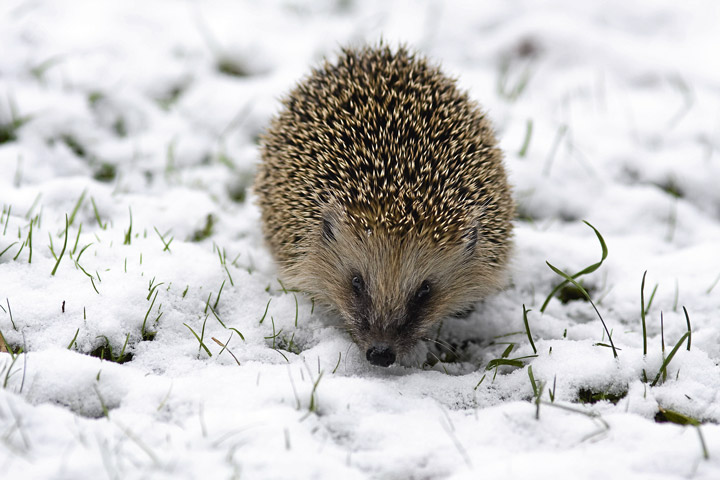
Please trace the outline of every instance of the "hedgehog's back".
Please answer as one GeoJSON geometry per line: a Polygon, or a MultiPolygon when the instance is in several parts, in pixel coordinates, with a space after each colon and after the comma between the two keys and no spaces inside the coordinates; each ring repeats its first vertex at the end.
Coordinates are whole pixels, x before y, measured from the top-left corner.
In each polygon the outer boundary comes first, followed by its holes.
{"type": "Polygon", "coordinates": [[[277,257],[284,262],[303,250],[309,233],[322,222],[323,205],[333,202],[343,207],[349,221],[361,229],[383,229],[403,235],[411,233],[429,238],[438,243],[456,241],[463,235],[468,213],[481,209],[491,212],[484,227],[506,240],[509,236],[512,205],[500,154],[491,127],[477,105],[437,68],[401,48],[396,52],[383,47],[346,50],[336,63],[323,65],[293,89],[284,101],[284,108],[273,120],[262,141],[262,159],[255,187],[263,217],[265,234],[277,257]]]}

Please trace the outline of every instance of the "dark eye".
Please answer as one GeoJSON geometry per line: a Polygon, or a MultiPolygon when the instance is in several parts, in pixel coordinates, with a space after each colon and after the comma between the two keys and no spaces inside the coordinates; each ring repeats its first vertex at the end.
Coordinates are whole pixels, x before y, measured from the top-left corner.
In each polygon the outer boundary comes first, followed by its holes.
{"type": "Polygon", "coordinates": [[[354,276],[353,276],[351,281],[354,293],[359,296],[363,293],[365,284],[361,276],[360,275],[356,275],[354,276]]]}
{"type": "Polygon", "coordinates": [[[431,290],[431,286],[429,281],[425,280],[418,289],[415,294],[415,298],[418,300],[424,300],[428,298],[430,294],[431,290]]]}

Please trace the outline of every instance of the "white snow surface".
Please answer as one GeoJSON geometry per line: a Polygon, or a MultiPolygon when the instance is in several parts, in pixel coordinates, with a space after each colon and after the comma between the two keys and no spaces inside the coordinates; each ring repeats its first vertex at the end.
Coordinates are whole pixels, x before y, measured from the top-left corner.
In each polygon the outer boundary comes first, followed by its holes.
{"type": "Polygon", "coordinates": [[[0,353],[0,478],[34,479],[161,478],[604,479],[720,479],[720,137],[720,2],[695,0],[523,1],[252,1],[1,0],[0,19],[0,331],[16,354],[0,353]],[[509,287],[481,303],[467,318],[446,319],[433,338],[400,364],[386,369],[370,366],[334,316],[318,308],[302,293],[285,291],[263,240],[250,186],[258,159],[257,137],[279,106],[282,95],[324,58],[334,59],[341,46],[405,43],[438,63],[480,102],[496,126],[518,207],[509,287]],[[545,261],[572,274],[599,260],[602,248],[584,219],[598,228],[610,250],[602,267],[582,279],[611,333],[619,356],[614,359],[604,328],[589,302],[552,300],[543,315],[539,307],[560,278],[545,261]],[[512,343],[511,359],[533,355],[522,317],[525,304],[537,354],[518,365],[485,370],[512,343]],[[640,283],[646,269],[645,304],[658,286],[647,314],[647,355],[643,354],[640,283]],[[683,342],[655,386],[651,386],[662,364],[687,330],[684,305],[691,321],[691,344],[683,342]],[[698,420],[700,427],[655,421],[662,408],[698,420]],[[620,401],[580,402],[587,393],[617,395],[620,401]],[[101,351],[118,359],[125,344],[123,364],[97,358],[101,351]],[[529,365],[542,395],[538,411],[529,365]],[[525,153],[520,154],[530,123],[533,129],[525,153]]]}

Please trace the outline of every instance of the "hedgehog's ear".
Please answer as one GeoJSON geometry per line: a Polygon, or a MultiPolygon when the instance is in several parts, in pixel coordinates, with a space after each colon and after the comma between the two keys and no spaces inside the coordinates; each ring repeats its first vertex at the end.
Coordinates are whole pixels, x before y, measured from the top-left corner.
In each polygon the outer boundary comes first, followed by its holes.
{"type": "Polygon", "coordinates": [[[336,241],[336,233],[340,223],[342,209],[338,203],[334,200],[322,204],[320,209],[321,213],[321,237],[325,242],[330,243],[336,241]]]}
{"type": "Polygon", "coordinates": [[[335,241],[335,237],[334,228],[335,228],[330,219],[326,217],[323,217],[322,222],[322,238],[327,242],[331,242],[335,241]]]}
{"type": "Polygon", "coordinates": [[[478,238],[478,233],[477,224],[472,224],[468,230],[463,237],[463,239],[465,242],[465,251],[468,256],[470,256],[474,253],[478,238]]]}
{"type": "Polygon", "coordinates": [[[465,244],[465,251],[468,256],[472,256],[475,252],[478,240],[478,232],[482,216],[485,212],[485,206],[477,207],[478,206],[472,208],[469,216],[469,220],[465,227],[465,231],[462,238],[465,244]]]}

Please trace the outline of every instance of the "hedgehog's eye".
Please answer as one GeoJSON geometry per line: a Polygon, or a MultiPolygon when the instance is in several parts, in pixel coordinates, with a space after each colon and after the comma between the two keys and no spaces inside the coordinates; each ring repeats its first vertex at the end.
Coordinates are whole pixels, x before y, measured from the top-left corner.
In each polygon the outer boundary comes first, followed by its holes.
{"type": "Polygon", "coordinates": [[[425,300],[429,297],[431,290],[431,285],[429,281],[425,280],[418,289],[415,294],[415,298],[419,301],[425,300]]]}
{"type": "Polygon", "coordinates": [[[365,287],[364,281],[360,275],[354,275],[351,280],[352,287],[354,292],[356,296],[360,296],[364,291],[364,287],[365,287]]]}
{"type": "MultiPolygon", "coordinates": [[[[408,302],[407,311],[408,319],[412,322],[416,322],[422,317],[423,311],[427,306],[427,303],[431,296],[432,285],[429,280],[425,280],[415,292],[408,302]]],[[[409,326],[405,327],[409,329],[409,326]]]]}

